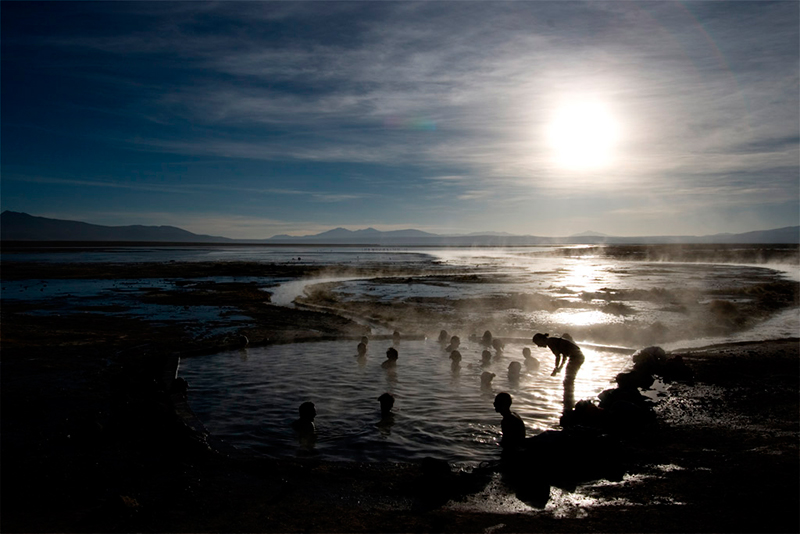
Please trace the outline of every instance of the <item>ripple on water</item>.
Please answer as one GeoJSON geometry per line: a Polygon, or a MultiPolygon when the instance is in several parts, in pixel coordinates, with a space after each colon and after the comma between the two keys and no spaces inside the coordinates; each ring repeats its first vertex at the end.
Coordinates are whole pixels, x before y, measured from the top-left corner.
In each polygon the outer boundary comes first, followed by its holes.
{"type": "MultiPolygon", "coordinates": [[[[381,368],[390,341],[371,341],[366,361],[360,363],[355,357],[357,341],[330,341],[261,347],[187,359],[181,362],[180,375],[188,381],[191,407],[212,433],[241,449],[273,457],[286,457],[308,453],[300,448],[290,427],[302,402],[313,401],[318,411],[315,452],[333,460],[384,461],[410,461],[429,456],[453,462],[475,463],[497,458],[500,416],[493,409],[494,394],[508,390],[514,399],[513,409],[524,419],[530,436],[556,426],[563,409],[563,377],[550,377],[551,355],[538,347],[531,348],[542,363],[539,373],[524,374],[518,382],[508,379],[507,369],[509,361],[522,361],[522,344],[508,343],[504,356],[488,370],[497,374],[490,390],[480,390],[480,345],[467,341],[460,347],[464,359],[458,372],[452,371],[449,359],[438,343],[428,340],[402,341],[398,346],[400,357],[394,373],[381,368]],[[380,418],[378,396],[387,390],[396,397],[393,425],[375,426],[380,418]]],[[[585,349],[586,361],[575,382],[575,399],[592,398],[608,386],[613,377],[628,365],[628,355],[585,349]]]]}

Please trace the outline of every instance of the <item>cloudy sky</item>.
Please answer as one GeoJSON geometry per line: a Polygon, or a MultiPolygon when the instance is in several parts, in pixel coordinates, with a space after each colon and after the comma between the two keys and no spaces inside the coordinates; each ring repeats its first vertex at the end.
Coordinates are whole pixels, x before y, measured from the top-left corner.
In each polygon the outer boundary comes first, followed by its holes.
{"type": "Polygon", "coordinates": [[[798,1],[640,2],[613,2],[177,2],[1,2],[2,209],[108,225],[174,225],[198,233],[244,238],[310,234],[334,228],[419,229],[439,233],[494,231],[558,237],[588,230],[616,235],[695,235],[768,229],[799,224],[800,214],[800,17],[798,1]]]}

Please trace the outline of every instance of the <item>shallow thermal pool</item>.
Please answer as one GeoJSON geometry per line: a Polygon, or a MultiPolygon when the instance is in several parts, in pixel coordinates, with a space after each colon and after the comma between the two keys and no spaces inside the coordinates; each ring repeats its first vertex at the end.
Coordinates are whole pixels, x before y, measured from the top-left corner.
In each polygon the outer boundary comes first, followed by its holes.
{"type": "MultiPolygon", "coordinates": [[[[564,402],[563,374],[550,377],[554,359],[549,351],[524,342],[507,342],[504,353],[484,369],[479,366],[482,347],[478,342],[463,341],[460,348],[463,358],[460,369],[452,370],[449,355],[436,340],[402,340],[395,345],[400,355],[394,372],[380,367],[392,340],[371,340],[365,360],[356,359],[357,339],[259,347],[182,360],[179,375],[188,381],[190,406],[211,433],[240,449],[276,458],[315,455],[331,460],[358,461],[413,461],[427,456],[467,464],[497,459],[501,417],[493,409],[494,394],[504,390],[512,394],[514,410],[524,419],[529,437],[558,425],[564,402]],[[299,404],[306,401],[315,402],[317,438],[312,448],[300,445],[289,424],[297,417],[299,404]],[[507,368],[511,361],[525,362],[521,350],[528,345],[541,364],[539,372],[524,372],[518,382],[509,380],[507,368]],[[380,409],[377,397],[388,390],[396,399],[392,424],[379,427],[380,409]],[[479,376],[485,369],[496,374],[490,389],[482,389],[479,376]]],[[[630,364],[629,354],[583,347],[586,360],[575,381],[574,399],[594,398],[599,392],[614,385],[609,382],[630,364]]]]}

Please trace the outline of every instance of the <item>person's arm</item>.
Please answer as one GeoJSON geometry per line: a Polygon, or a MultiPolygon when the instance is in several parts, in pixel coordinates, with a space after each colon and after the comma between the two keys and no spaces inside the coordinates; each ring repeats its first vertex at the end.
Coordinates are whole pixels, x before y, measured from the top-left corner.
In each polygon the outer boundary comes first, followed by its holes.
{"type": "MultiPolygon", "coordinates": [[[[562,362],[561,354],[553,347],[550,347],[555,357],[555,365],[554,369],[551,374],[551,376],[554,376],[560,371],[561,367],[560,365],[562,362]]],[[[563,359],[566,360],[566,358],[563,359]]]]}

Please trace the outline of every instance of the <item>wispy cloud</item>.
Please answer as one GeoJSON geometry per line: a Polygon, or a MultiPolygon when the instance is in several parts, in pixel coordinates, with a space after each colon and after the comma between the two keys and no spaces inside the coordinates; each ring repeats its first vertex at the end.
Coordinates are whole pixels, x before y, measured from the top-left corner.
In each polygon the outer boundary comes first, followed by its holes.
{"type": "MultiPolygon", "coordinates": [[[[800,125],[797,4],[789,2],[378,2],[129,3],[47,7],[70,15],[53,35],[31,32],[4,35],[4,44],[33,47],[35,59],[18,72],[31,76],[57,73],[66,84],[55,111],[72,120],[31,119],[33,111],[13,123],[49,136],[60,129],[62,142],[81,139],[119,154],[165,166],[178,155],[194,169],[211,159],[225,162],[221,177],[170,171],[168,180],[136,179],[121,166],[92,173],[31,172],[4,172],[4,180],[169,194],[227,194],[253,204],[269,196],[284,199],[282,208],[309,209],[341,222],[330,207],[361,205],[363,221],[375,221],[373,209],[425,225],[439,212],[479,213],[482,209],[543,199],[567,213],[572,203],[604,198],[605,213],[598,208],[596,218],[634,212],[653,198],[688,209],[764,206],[799,197],[800,125]],[[620,135],[604,168],[575,170],[557,162],[547,132],[559,108],[584,101],[601,102],[618,123],[620,135]],[[117,25],[95,24],[82,33],[85,11],[117,25]]],[[[495,221],[518,225],[512,215],[496,210],[495,221]]],[[[23,61],[4,52],[4,67],[23,61]]],[[[470,225],[480,219],[462,214],[470,225]]]]}

